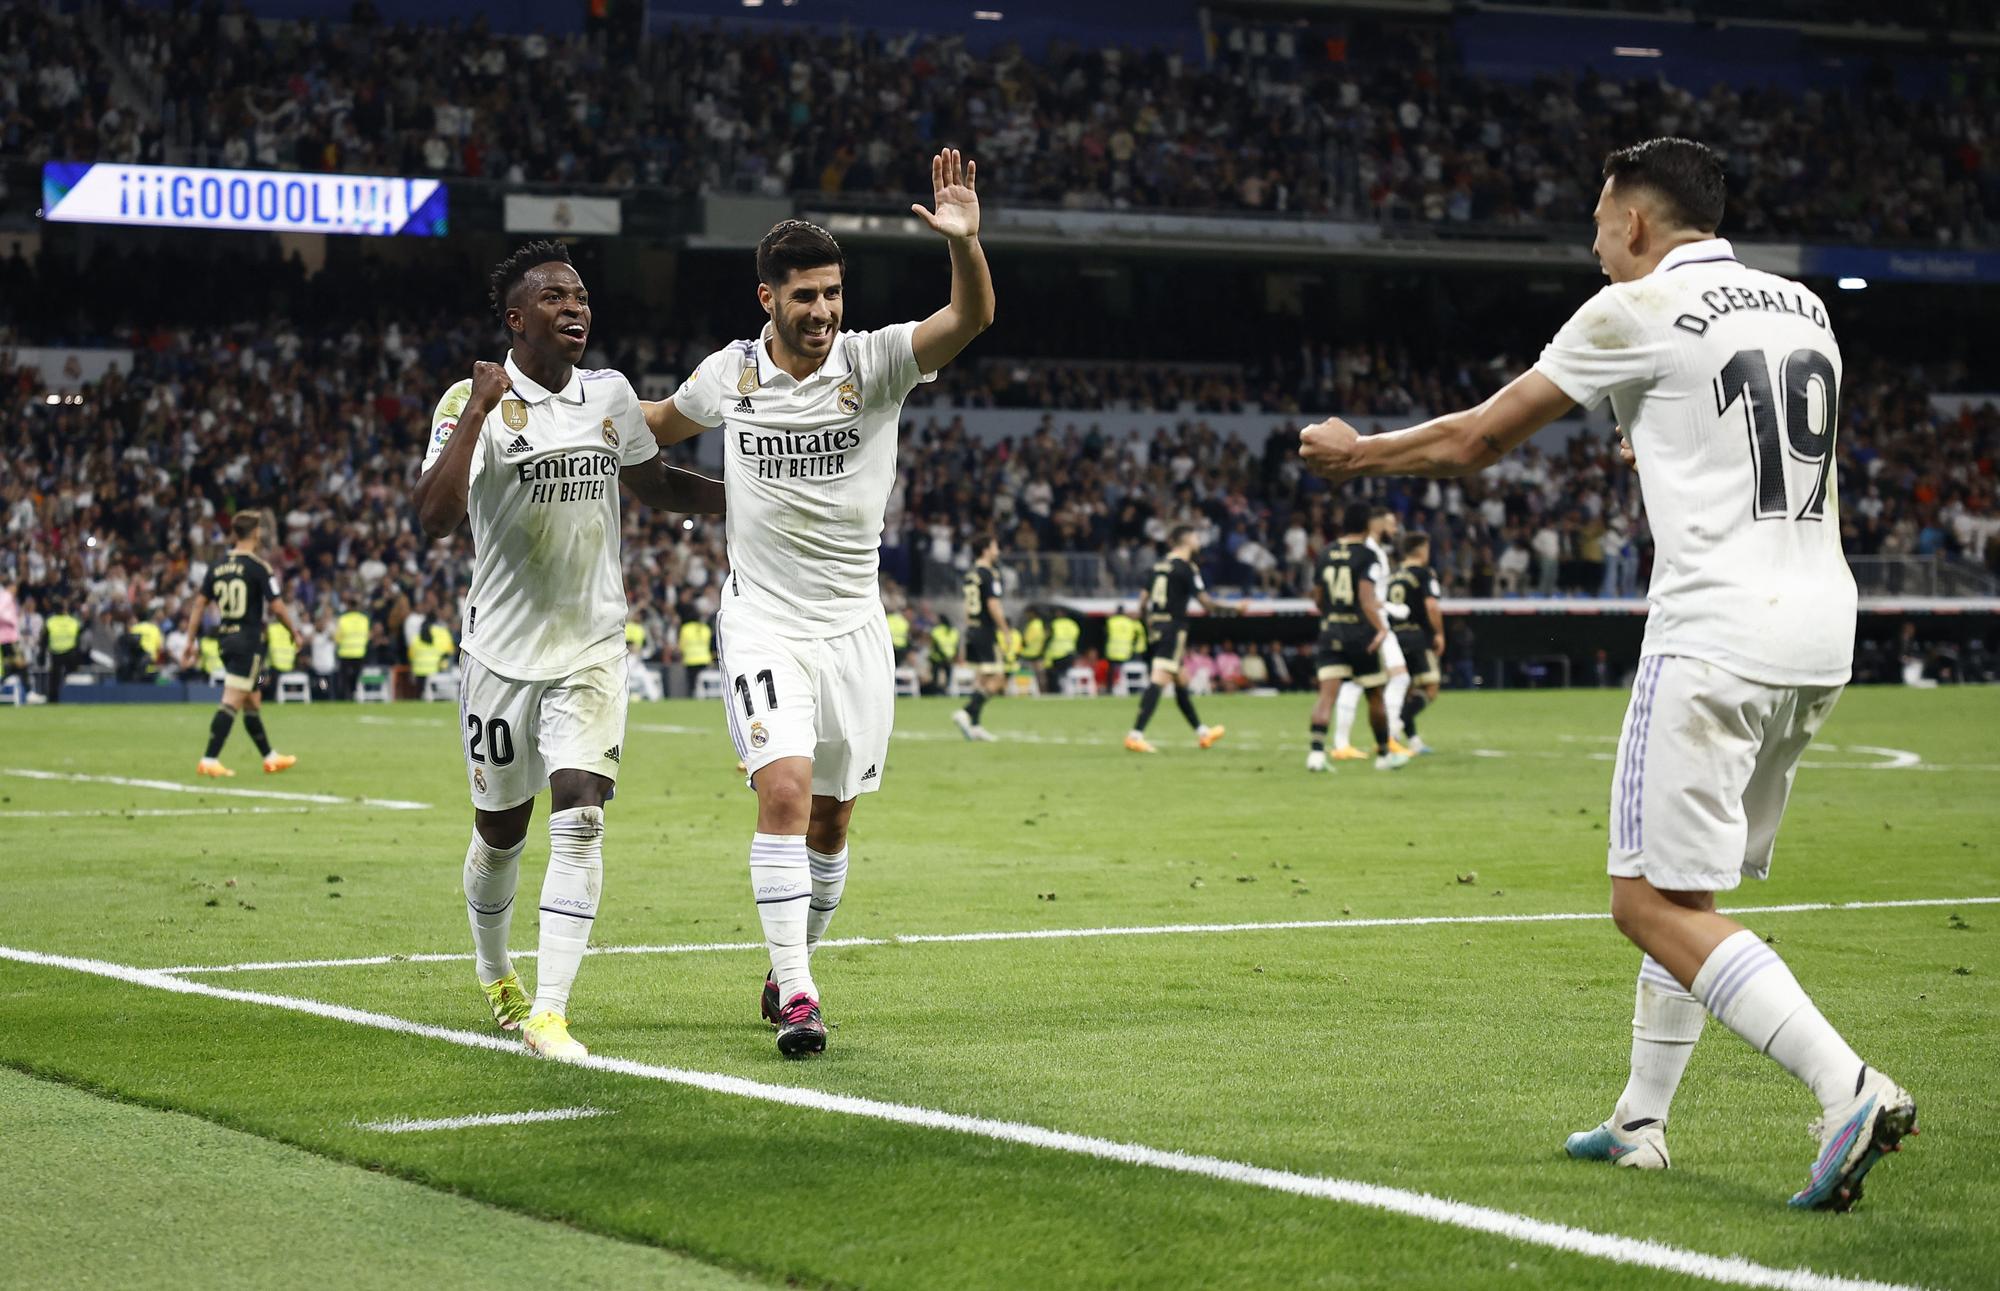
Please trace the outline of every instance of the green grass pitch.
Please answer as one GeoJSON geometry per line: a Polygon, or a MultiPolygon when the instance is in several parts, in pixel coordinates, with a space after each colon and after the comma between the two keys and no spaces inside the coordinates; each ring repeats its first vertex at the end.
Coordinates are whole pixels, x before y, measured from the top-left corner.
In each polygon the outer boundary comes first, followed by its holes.
{"type": "MultiPolygon", "coordinates": [[[[0,957],[0,1066],[0,1139],[18,1199],[0,1210],[15,1269],[34,1286],[577,1286],[1088,1287],[1640,1287],[1689,1285],[1688,1275],[1508,1237],[1533,1220],[1834,1279],[1818,1285],[1999,1286],[2000,906],[1963,899],[2000,897],[2000,691],[1851,692],[1801,773],[1772,878],[1728,904],[1949,902],[1749,915],[1857,1049],[1917,1094],[1924,1133],[1871,1176],[1866,1202],[1847,1217],[1787,1211],[1811,1155],[1809,1094],[1727,1032],[1711,1025],[1674,1109],[1672,1172],[1658,1176],[1566,1161],[1561,1138],[1602,1118],[1624,1080],[1636,954],[1603,918],[1530,922],[1520,916],[1602,912],[1606,799],[1622,693],[1448,694],[1422,725],[1441,753],[1398,773],[1304,774],[1306,700],[1210,697],[1201,708],[1230,735],[1202,753],[1169,705],[1153,723],[1159,757],[1123,753],[1131,700],[999,701],[986,714],[999,745],[961,743],[943,701],[904,701],[884,787],[857,808],[848,893],[831,935],[882,942],[824,949],[816,966],[835,1033],[823,1060],[785,1064],[757,1016],[761,948],[595,955],[584,964],[571,1011],[576,1036],[631,1070],[568,1068],[424,1035],[0,957]],[[1500,1232],[1017,1141],[770,1100],[785,1089],[819,1091],[1469,1203],[1502,1214],[1500,1232]],[[368,1123],[585,1106],[596,1119],[387,1134],[368,1123]],[[1358,925],[940,942],[898,936],[1300,922],[1358,925]],[[1428,916],[1484,916],[1484,922],[1366,923],[1428,916]]],[[[470,815],[449,707],[272,707],[267,724],[299,768],[266,778],[240,731],[223,756],[240,774],[223,788],[334,800],[228,796],[193,780],[206,709],[90,707],[0,713],[0,947],[150,968],[469,951],[459,877],[470,815]]],[[[600,948],[757,942],[745,862],[754,802],[735,774],[718,704],[635,705],[607,838],[600,948]]],[[[376,964],[188,974],[184,981],[363,1010],[454,1033],[490,1031],[468,962],[397,959],[376,964]]],[[[531,899],[547,854],[538,819],[522,869],[531,899]]],[[[514,943],[535,944],[529,898],[514,943]]]]}

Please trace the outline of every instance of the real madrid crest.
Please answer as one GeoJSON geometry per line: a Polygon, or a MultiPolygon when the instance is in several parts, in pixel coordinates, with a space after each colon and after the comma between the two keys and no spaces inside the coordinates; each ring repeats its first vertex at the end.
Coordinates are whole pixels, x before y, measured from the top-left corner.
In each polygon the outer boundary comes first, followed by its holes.
{"type": "Polygon", "coordinates": [[[603,420],[602,431],[604,440],[608,446],[615,449],[619,444],[619,437],[614,427],[613,420],[608,417],[603,420]]]}
{"type": "Polygon", "coordinates": [[[474,785],[478,792],[483,793],[487,791],[486,779],[483,768],[475,766],[473,774],[474,785]]]}
{"type": "Polygon", "coordinates": [[[757,370],[754,364],[746,365],[739,380],[738,387],[739,394],[747,395],[755,392],[759,387],[757,370]]]}
{"type": "Polygon", "coordinates": [[[752,721],[749,730],[749,739],[754,749],[763,749],[768,741],[768,732],[761,721],[752,721]]]}
{"type": "Polygon", "coordinates": [[[860,389],[852,382],[846,382],[839,387],[837,393],[838,405],[845,414],[853,415],[860,411],[862,401],[860,389]]]}
{"type": "Polygon", "coordinates": [[[500,404],[500,410],[504,423],[511,429],[517,431],[524,430],[528,423],[528,413],[526,403],[519,399],[503,399],[500,404]]]}

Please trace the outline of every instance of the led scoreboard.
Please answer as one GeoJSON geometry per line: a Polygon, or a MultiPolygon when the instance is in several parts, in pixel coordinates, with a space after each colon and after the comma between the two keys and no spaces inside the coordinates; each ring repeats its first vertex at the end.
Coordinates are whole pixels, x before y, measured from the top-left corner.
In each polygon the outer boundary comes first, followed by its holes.
{"type": "Polygon", "coordinates": [[[448,231],[446,188],[438,179],[336,174],[235,170],[111,163],[48,162],[44,166],[42,218],[53,221],[162,227],[389,236],[444,236],[448,231]]]}

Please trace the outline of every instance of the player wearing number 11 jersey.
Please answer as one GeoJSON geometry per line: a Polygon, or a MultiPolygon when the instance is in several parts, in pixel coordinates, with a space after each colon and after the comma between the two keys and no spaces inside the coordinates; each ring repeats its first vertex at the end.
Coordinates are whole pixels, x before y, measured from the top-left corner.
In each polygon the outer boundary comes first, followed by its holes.
{"type": "Polygon", "coordinates": [[[762,997],[762,1016],[778,1025],[777,1049],[794,1059],[823,1052],[828,1037],[809,960],[845,890],[848,824],[859,795],[877,790],[885,776],[894,705],[894,655],[878,590],[880,540],[894,475],[902,404],[912,389],[958,355],[993,319],[994,291],[980,242],[974,166],[949,149],[931,160],[936,209],[911,208],[948,245],[952,269],[950,302],[926,318],[871,331],[843,332],[845,258],[831,234],[801,219],[779,222],[758,245],[758,302],[769,320],[760,334],[710,355],[669,399],[645,406],[649,422],[663,444],[718,428],[724,437],[730,571],[722,589],[716,632],[731,736],[757,796],[757,823],[749,849],[750,883],[772,962],[762,997]]]}
{"type": "Polygon", "coordinates": [[[1564,325],[1533,368],[1476,409],[1364,441],[1338,420],[1302,431],[1301,453],[1312,468],[1336,480],[1367,474],[1458,475],[1480,470],[1573,406],[1609,401],[1629,441],[1656,545],[1646,637],[1613,777],[1608,865],[1615,923],[1645,953],[1638,977],[1630,1079],[1609,1120],[1568,1140],[1571,1156],[1656,1168],[1668,1165],[1665,1130],[1670,1102],[1708,1013],[1799,1078],[1820,1101],[1819,1152],[1793,1206],[1844,1210],[1860,1198],[1863,1176],[1916,1127],[1910,1095],[1858,1057],[1809,999],[1775,949],[1715,909],[1715,894],[1765,874],[1799,759],[1849,680],[1857,597],[1840,545],[1835,449],[1842,360],[1824,304],[1803,285],[1746,267],[1716,232],[1723,214],[1723,165],[1706,147],[1683,139],[1657,139],[1610,154],[1597,210],[1595,251],[1612,282],[1564,325]]]}

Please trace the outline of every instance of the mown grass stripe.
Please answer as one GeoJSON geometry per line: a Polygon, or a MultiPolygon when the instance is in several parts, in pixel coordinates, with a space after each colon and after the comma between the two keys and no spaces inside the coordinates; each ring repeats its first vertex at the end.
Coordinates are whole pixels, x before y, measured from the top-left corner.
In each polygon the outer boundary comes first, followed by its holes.
{"type": "MultiPolygon", "coordinates": [[[[931,1129],[1354,1205],[1629,1266],[1643,1267],[1727,1285],[1794,1291],[1912,1291],[1901,1285],[1821,1273],[1805,1268],[1778,1269],[1735,1256],[1714,1256],[1655,1241],[1597,1232],[1386,1185],[1290,1172],[1215,1157],[1156,1148],[1010,1122],[809,1089],[767,1084],[729,1075],[658,1066],[593,1054],[574,1062],[575,1066],[781,1105],[931,1129]]],[[[78,972],[174,993],[260,1005],[369,1028],[532,1058],[518,1042],[491,1035],[430,1025],[322,1001],[228,988],[126,965],[0,946],[0,959],[78,972]]]]}

